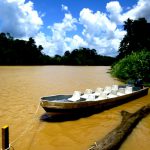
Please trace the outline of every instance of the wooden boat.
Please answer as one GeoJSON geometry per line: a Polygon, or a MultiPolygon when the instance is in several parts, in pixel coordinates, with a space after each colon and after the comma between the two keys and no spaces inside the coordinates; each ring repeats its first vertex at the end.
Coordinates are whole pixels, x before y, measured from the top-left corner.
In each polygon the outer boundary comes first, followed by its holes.
{"type": "Polygon", "coordinates": [[[148,94],[148,87],[144,87],[141,89],[134,88],[137,89],[132,91],[134,92],[120,96],[115,97],[113,98],[109,98],[101,100],[91,101],[86,101],[85,99],[81,99],[78,101],[73,102],[67,100],[73,95],[54,95],[43,97],[41,99],[40,104],[43,108],[51,117],[64,116],[85,116],[100,112],[106,109],[113,108],[111,107],[117,106],[130,101],[146,95],[148,94]]]}

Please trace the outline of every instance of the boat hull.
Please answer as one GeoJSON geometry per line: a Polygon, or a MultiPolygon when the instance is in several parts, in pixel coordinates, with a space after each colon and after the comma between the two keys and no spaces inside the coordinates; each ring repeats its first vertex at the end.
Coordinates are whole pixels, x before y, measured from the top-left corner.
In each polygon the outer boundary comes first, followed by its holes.
{"type": "Polygon", "coordinates": [[[66,102],[46,100],[46,97],[43,101],[43,99],[41,99],[41,103],[40,103],[43,108],[51,117],[64,116],[87,116],[92,114],[97,113],[110,108],[123,104],[141,97],[147,95],[148,93],[148,88],[144,88],[142,89],[134,92],[130,94],[125,94],[127,95],[120,96],[113,98],[103,100],[93,101],[88,101],[66,102]]]}

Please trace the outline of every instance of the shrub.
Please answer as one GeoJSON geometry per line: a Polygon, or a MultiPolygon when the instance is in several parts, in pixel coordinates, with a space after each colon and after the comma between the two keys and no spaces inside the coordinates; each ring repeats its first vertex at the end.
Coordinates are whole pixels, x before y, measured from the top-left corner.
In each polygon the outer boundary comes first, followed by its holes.
{"type": "Polygon", "coordinates": [[[118,62],[112,67],[112,72],[111,70],[112,75],[121,79],[126,80],[133,80],[139,78],[143,79],[143,81],[148,82],[150,81],[150,52],[146,51],[142,50],[144,51],[139,52],[135,52],[128,56],[122,59],[118,62]]]}

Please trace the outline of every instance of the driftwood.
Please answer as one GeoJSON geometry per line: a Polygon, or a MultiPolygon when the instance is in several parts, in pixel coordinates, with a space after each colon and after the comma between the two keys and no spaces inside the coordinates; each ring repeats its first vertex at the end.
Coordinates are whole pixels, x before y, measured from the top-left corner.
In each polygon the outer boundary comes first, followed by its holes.
{"type": "Polygon", "coordinates": [[[140,120],[150,113],[150,104],[148,105],[143,107],[134,113],[130,113],[126,111],[121,111],[122,119],[122,120],[121,124],[116,127],[116,128],[106,135],[103,139],[96,142],[88,149],[91,150],[115,150],[119,149],[120,146],[127,137],[131,132],[136,125],[137,125],[140,120]]]}

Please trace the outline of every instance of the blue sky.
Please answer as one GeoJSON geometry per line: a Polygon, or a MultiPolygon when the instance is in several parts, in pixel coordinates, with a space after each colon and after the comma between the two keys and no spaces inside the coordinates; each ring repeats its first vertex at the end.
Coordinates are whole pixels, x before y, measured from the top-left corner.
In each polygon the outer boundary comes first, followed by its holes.
{"type": "Polygon", "coordinates": [[[116,56],[120,42],[126,33],[123,29],[123,23],[127,18],[136,19],[143,17],[145,17],[149,23],[150,21],[150,4],[149,0],[120,0],[116,1],[106,0],[0,0],[0,32],[9,32],[13,37],[26,40],[30,37],[33,37],[35,40],[37,45],[42,45],[44,49],[43,52],[48,55],[53,56],[56,54],[63,55],[66,50],[72,51],[74,49],[81,47],[85,47],[97,50],[97,53],[103,55],[116,56]]]}
{"type": "MultiPolygon", "coordinates": [[[[57,22],[61,22],[61,21],[64,17],[65,12],[62,9],[62,5],[67,6],[69,10],[73,17],[78,18],[79,18],[80,11],[85,8],[90,8],[88,9],[95,11],[93,12],[100,11],[105,13],[106,11],[106,4],[111,1],[109,0],[43,0],[32,0],[32,1],[34,4],[34,8],[40,13],[45,14],[45,15],[42,19],[44,23],[44,27],[43,30],[45,33],[47,29],[46,27],[53,24],[57,22]]],[[[138,0],[119,0],[120,4],[122,4],[126,11],[128,7],[132,7],[136,2],[138,0]]],[[[30,0],[26,1],[27,2],[30,0]]]]}

